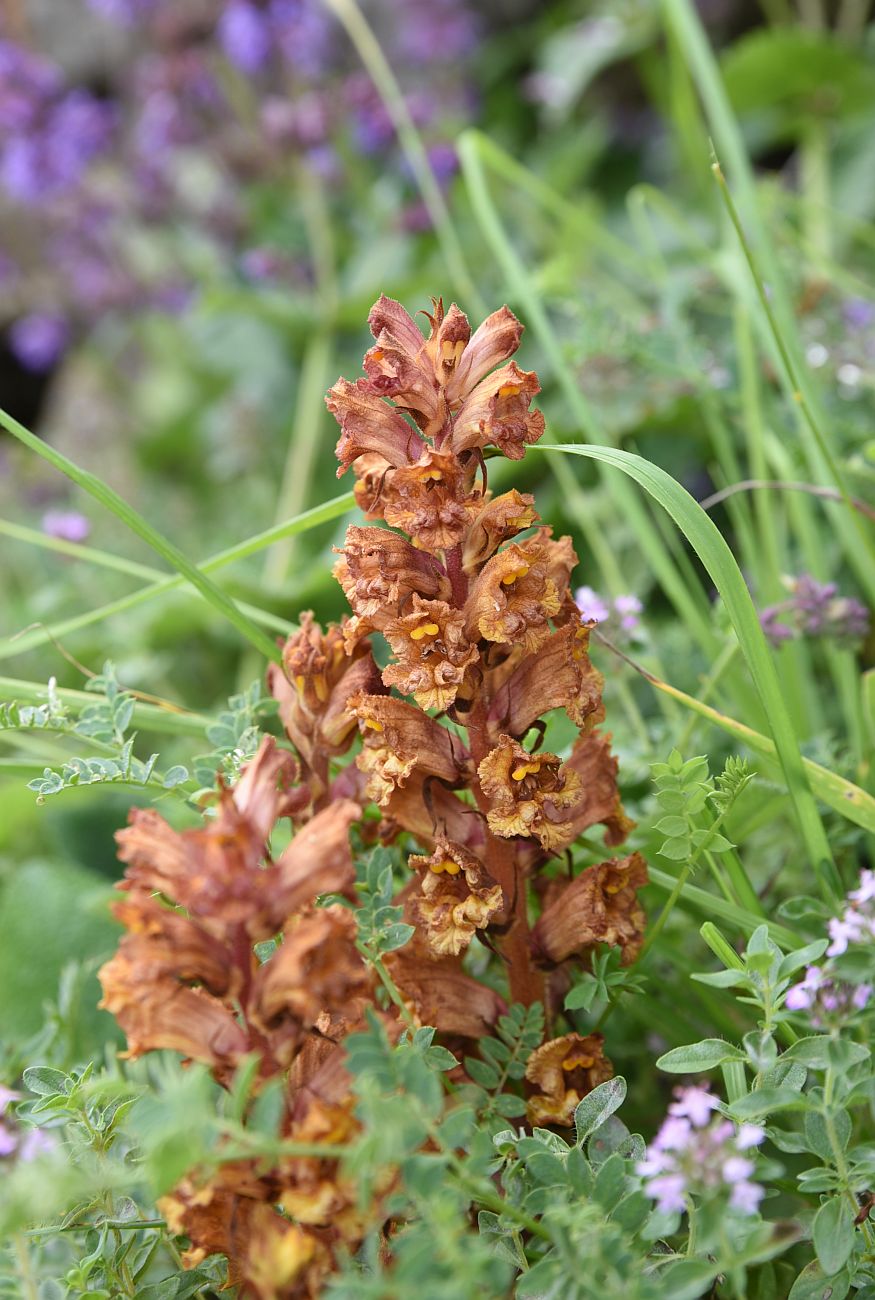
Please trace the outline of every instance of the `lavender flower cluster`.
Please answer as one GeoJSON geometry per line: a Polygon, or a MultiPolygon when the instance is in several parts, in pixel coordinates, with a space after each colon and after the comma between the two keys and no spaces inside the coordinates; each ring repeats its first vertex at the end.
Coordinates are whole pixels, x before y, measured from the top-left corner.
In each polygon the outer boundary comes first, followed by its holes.
{"type": "MultiPolygon", "coordinates": [[[[808,1012],[807,1018],[814,1029],[823,1030],[842,1024],[869,1005],[874,989],[870,983],[854,983],[841,979],[836,969],[834,960],[828,960],[823,966],[812,965],[807,968],[803,980],[790,988],[785,996],[785,1007],[792,1012],[808,1012]]],[[[875,871],[865,869],[861,874],[859,887],[849,893],[842,916],[830,920],[828,927],[830,942],[826,955],[828,959],[837,959],[852,949],[875,943],[875,871]]]]}
{"type": "Polygon", "coordinates": [[[819,582],[808,573],[784,581],[791,595],[788,600],[764,608],[760,615],[761,624],[771,644],[776,647],[799,637],[827,638],[842,642],[852,642],[867,637],[869,626],[869,611],[855,598],[839,596],[836,584],[819,582]]]}
{"type": "MultiPolygon", "coordinates": [[[[280,267],[284,279],[306,283],[309,271],[284,249],[266,243],[259,225],[266,207],[246,203],[246,186],[276,184],[278,195],[288,194],[289,165],[294,159],[335,187],[369,155],[383,164],[396,143],[392,122],[342,30],[321,0],[225,0],[208,8],[191,0],[86,0],[91,9],[110,22],[140,30],[127,65],[118,72],[115,99],[100,99],[85,88],[67,85],[59,67],[0,31],[0,195],[27,214],[28,234],[42,242],[41,275],[31,283],[7,257],[0,266],[10,346],[22,365],[37,372],[52,367],[78,332],[110,311],[181,310],[196,290],[197,269],[186,265],[182,249],[213,250],[213,263],[258,282],[262,266],[280,267]],[[158,228],[174,242],[169,256],[143,257],[142,234],[158,228]]],[[[446,183],[457,167],[449,136],[475,109],[468,71],[480,23],[471,0],[371,0],[366,12],[404,86],[409,112],[425,135],[438,176],[446,183]]],[[[417,203],[401,219],[415,228],[417,203]]]]}
{"type": "Polygon", "coordinates": [[[714,1115],[718,1103],[712,1094],[698,1086],[676,1091],[677,1100],[669,1106],[668,1115],[636,1170],[644,1176],[646,1192],[656,1200],[658,1210],[665,1213],[683,1213],[689,1196],[709,1198],[728,1195],[729,1208],[745,1214],[755,1213],[764,1191],[752,1178],[754,1163],[749,1153],[764,1140],[765,1132],[759,1125],[745,1124],[737,1127],[732,1121],[714,1115]]]}
{"type": "Polygon", "coordinates": [[[11,1103],[19,1098],[19,1094],[5,1087],[0,1084],[0,1159],[5,1160],[13,1158],[26,1163],[31,1161],[41,1154],[51,1151],[54,1147],[54,1143],[48,1134],[37,1128],[20,1128],[11,1123],[8,1117],[8,1109],[11,1103]]]}
{"type": "Polygon", "coordinates": [[[596,622],[603,633],[613,639],[634,639],[640,628],[640,615],[643,609],[642,603],[634,594],[622,594],[613,599],[603,597],[588,586],[582,586],[576,590],[574,599],[584,618],[596,622]]]}

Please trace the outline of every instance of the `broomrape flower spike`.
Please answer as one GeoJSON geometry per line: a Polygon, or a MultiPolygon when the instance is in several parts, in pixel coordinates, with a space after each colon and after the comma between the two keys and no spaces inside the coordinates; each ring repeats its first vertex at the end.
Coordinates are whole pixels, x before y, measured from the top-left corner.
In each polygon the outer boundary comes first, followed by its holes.
{"type": "MultiPolygon", "coordinates": [[[[253,1069],[253,1090],[280,1087],[279,1138],[304,1143],[349,1144],[359,1131],[345,1043],[375,1017],[389,1043],[413,1025],[473,1051],[508,1011],[503,982],[515,1004],[541,1004],[560,1016],[572,965],[589,967],[600,945],[616,947],[627,964],[641,947],[645,918],[636,896],[648,874],[641,854],[609,858],[571,879],[550,869],[581,833],[601,824],[606,845],[620,845],[633,827],[622,808],[609,734],[603,732],[602,680],[588,658],[590,629],[571,596],[573,545],[540,523],[532,498],[513,489],[496,496],[488,488],[485,455],[493,449],[516,461],[544,430],[543,416],[530,405],[539,381],[512,361],[522,327],[506,306],[473,331],[460,308],[433,301],[427,338],[401,305],[382,297],[370,313],[375,344],[365,356],[365,377],[333,385],[327,403],[340,424],[339,472],[352,469],[367,525],[351,525],[335,569],[352,614],[324,630],[306,611],[267,679],[294,754],[267,736],[231,788],[220,777],[217,801],[202,829],[176,831],[154,810],[136,810],[118,840],[126,871],[115,913],[126,929],[117,953],[100,971],[104,1000],[127,1034],[129,1056],[170,1049],[207,1065],[220,1085],[231,1087],[240,1069],[253,1069]],[[410,874],[396,895],[390,859],[372,861],[371,901],[355,917],[356,875],[348,835],[355,823],[364,842],[403,845],[410,874]],[[545,714],[562,708],[579,732],[566,756],[540,749],[545,714]],[[488,982],[463,969],[464,953],[478,935],[493,956],[488,982]],[[272,831],[285,818],[297,831],[279,856],[271,855],[272,831]],[[392,652],[384,668],[375,660],[371,641],[379,634],[392,652]],[[368,802],[380,808],[380,823],[363,816],[368,802]]],[[[328,1275],[374,1231],[392,1231],[385,1206],[392,1186],[375,1186],[366,1206],[339,1159],[248,1159],[236,1156],[207,1170],[193,1169],[159,1204],[172,1230],[189,1237],[188,1264],[221,1252],[240,1296],[289,1300],[323,1294],[328,1275]]],[[[526,1065],[531,1123],[569,1125],[580,1099],[614,1074],[601,1034],[565,1033],[537,1047],[526,1065]]]]}

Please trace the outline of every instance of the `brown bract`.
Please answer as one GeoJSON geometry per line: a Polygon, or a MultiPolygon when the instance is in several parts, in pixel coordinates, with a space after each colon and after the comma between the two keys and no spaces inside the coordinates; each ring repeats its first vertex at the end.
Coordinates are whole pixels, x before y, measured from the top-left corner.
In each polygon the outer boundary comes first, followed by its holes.
{"type": "Polygon", "coordinates": [[[351,701],[362,733],[363,746],[356,760],[361,770],[368,774],[367,795],[379,804],[385,805],[395,790],[404,786],[415,770],[453,786],[461,785],[471,770],[469,756],[462,743],[445,727],[416,708],[390,696],[361,695],[351,701]]]}
{"type": "Polygon", "coordinates": [[[450,584],[445,574],[432,556],[416,548],[398,534],[381,528],[349,526],[345,544],[334,571],[356,616],[346,626],[346,645],[351,650],[362,633],[381,628],[400,614],[414,592],[428,599],[446,599],[450,594],[450,584]]]}
{"type": "Polygon", "coordinates": [[[526,446],[538,441],[544,432],[545,422],[543,414],[537,410],[530,410],[532,399],[541,391],[536,373],[522,371],[515,362],[511,362],[481,382],[468,396],[454,420],[451,441],[452,448],[457,454],[491,445],[497,447],[508,459],[519,460],[524,456],[526,446]]]}
{"type": "Polygon", "coordinates": [[[548,895],[550,900],[532,930],[532,947],[539,960],[556,964],[573,955],[587,956],[598,943],[620,948],[623,965],[632,962],[641,948],[646,917],[636,893],[648,882],[646,862],[638,852],[623,858],[616,858],[586,869],[570,883],[551,882],[548,895]]]}
{"type": "Polygon", "coordinates": [[[410,1011],[419,1024],[433,1026],[442,1034],[477,1039],[488,1033],[506,1009],[505,1001],[487,986],[465,973],[458,957],[437,958],[414,939],[408,946],[390,954],[384,960],[410,1011]]]}
{"type": "Polygon", "coordinates": [[[562,707],[577,727],[590,727],[604,717],[602,698],[603,677],[591,664],[588,653],[590,626],[578,618],[552,633],[535,654],[525,657],[495,694],[490,707],[489,722],[494,731],[502,730],[522,738],[535,721],[551,709],[562,707]]]}
{"type": "Polygon", "coordinates": [[[636,824],[623,811],[617,783],[618,761],[610,752],[611,734],[593,731],[580,737],[573,747],[567,766],[580,777],[581,796],[569,813],[574,839],[594,825],[602,824],[606,827],[604,838],[606,845],[613,846],[623,842],[636,824]]]}
{"type": "Polygon", "coordinates": [[[486,819],[493,833],[504,838],[519,836],[536,838],[545,850],[556,850],[568,844],[572,838],[570,821],[561,820],[561,810],[566,810],[580,798],[580,777],[563,764],[557,755],[545,752],[531,754],[509,735],[502,735],[497,746],[481,761],[478,770],[481,787],[490,804],[486,819]]]}
{"type": "Polygon", "coordinates": [[[377,453],[392,466],[398,467],[418,459],[423,447],[422,439],[401,415],[372,391],[367,381],[363,380],[351,383],[341,377],[329,392],[326,404],[341,426],[341,436],[337,444],[336,453],[340,464],[336,476],[341,477],[353,464],[358,457],[366,453],[377,453]]]}
{"type": "Polygon", "coordinates": [[[412,856],[409,860],[410,869],[421,872],[421,893],[416,902],[416,911],[425,925],[427,942],[436,956],[457,955],[467,948],[477,929],[484,929],[503,906],[502,888],[489,874],[481,861],[463,845],[446,840],[439,840],[433,853],[428,856],[412,856]]]}
{"type": "Polygon", "coordinates": [[[527,1110],[529,1122],[533,1125],[571,1125],[578,1103],[597,1086],[613,1076],[613,1066],[603,1053],[603,1035],[597,1032],[586,1036],[571,1033],[544,1043],[530,1055],[526,1069],[526,1079],[539,1090],[530,1097],[527,1110]]]}
{"type": "Polygon", "coordinates": [[[480,497],[481,507],[475,515],[464,541],[463,552],[463,567],[466,573],[475,574],[486,560],[505,542],[536,523],[539,517],[535,510],[533,497],[514,489],[487,501],[480,497]]]}
{"type": "Polygon", "coordinates": [[[468,640],[464,627],[464,614],[444,601],[426,600],[414,593],[409,610],[402,616],[387,623],[383,631],[397,659],[383,671],[382,680],[387,687],[395,687],[405,694],[412,695],[421,708],[444,710],[454,702],[467,670],[479,658],[477,647],[468,640]]]}
{"type": "Polygon", "coordinates": [[[367,641],[359,641],[348,656],[345,645],[347,619],[339,625],[330,625],[324,634],[309,610],[300,614],[300,628],[284,645],[282,666],[270,664],[267,671],[268,688],[279,703],[280,716],[287,734],[305,765],[311,792],[317,799],[322,792],[313,789],[312,780],[316,773],[324,785],[326,760],[344,752],[352,743],[356,733],[356,719],[347,707],[348,697],[363,691],[380,691],[380,678],[367,641]]]}

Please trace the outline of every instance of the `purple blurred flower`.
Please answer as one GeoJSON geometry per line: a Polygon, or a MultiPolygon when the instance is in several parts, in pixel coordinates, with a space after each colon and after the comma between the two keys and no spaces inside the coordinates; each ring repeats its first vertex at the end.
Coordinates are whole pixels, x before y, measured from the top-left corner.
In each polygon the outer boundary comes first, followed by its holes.
{"type": "Polygon", "coordinates": [[[16,1134],[3,1123],[0,1120],[0,1157],[6,1157],[12,1154],[16,1151],[18,1144],[18,1139],[16,1134]]]}
{"type": "Polygon", "coordinates": [[[59,360],[69,342],[69,328],[67,322],[59,315],[49,312],[33,312],[16,320],[9,329],[9,343],[13,353],[23,367],[37,373],[47,371],[59,360]]]}
{"type": "Polygon", "coordinates": [[[77,511],[56,511],[52,510],[45,513],[42,520],[42,529],[49,536],[62,540],[77,543],[83,543],[90,534],[90,522],[87,517],[77,511]]]}
{"type": "Polygon", "coordinates": [[[219,41],[229,61],[246,74],[254,75],[262,71],[268,62],[272,51],[272,35],[268,15],[249,0],[230,0],[222,13],[218,26],[219,41]]]}
{"type": "Polygon", "coordinates": [[[772,645],[776,647],[797,636],[822,637],[842,642],[852,642],[866,637],[869,627],[869,613],[866,607],[853,597],[840,596],[835,583],[821,583],[808,573],[798,577],[785,579],[784,582],[790,593],[790,598],[784,602],[766,607],[760,613],[761,626],[772,645]]]}
{"type": "Polygon", "coordinates": [[[575,601],[585,620],[594,620],[601,625],[601,631],[613,638],[634,637],[640,627],[640,615],[643,609],[641,601],[633,594],[621,594],[612,601],[605,599],[589,587],[585,586],[578,589],[575,595],[575,601]]]}
{"type": "Polygon", "coordinates": [[[19,1140],[18,1153],[18,1159],[23,1162],[28,1163],[36,1159],[41,1155],[51,1153],[56,1147],[56,1143],[50,1134],[37,1128],[31,1128],[24,1131],[19,1140]]]}
{"type": "Polygon", "coordinates": [[[269,11],[274,37],[284,60],[292,69],[306,77],[317,78],[327,70],[331,56],[335,31],[333,20],[319,0],[271,0],[269,11]]]}
{"type": "Polygon", "coordinates": [[[621,627],[628,632],[636,630],[640,622],[639,616],[643,609],[641,601],[633,594],[616,596],[614,603],[614,609],[620,617],[621,627]]]}
{"type": "Polygon", "coordinates": [[[41,105],[34,113],[35,121],[25,130],[18,130],[0,145],[0,183],[12,199],[26,204],[33,204],[73,188],[93,161],[105,151],[111,139],[116,116],[113,106],[99,100],[86,90],[74,89],[50,104],[41,105]]]}
{"type": "Polygon", "coordinates": [[[866,984],[856,985],[832,978],[829,963],[822,967],[808,966],[803,980],[790,988],[785,997],[785,1005],[788,1010],[796,1012],[809,1012],[808,1019],[812,1027],[820,1030],[827,1029],[848,1020],[856,1012],[862,1010],[868,1005],[873,991],[872,985],[866,984]]]}
{"type": "Polygon", "coordinates": [[[120,25],[131,26],[150,16],[157,8],[159,0],[88,0],[89,6],[102,16],[120,25]]]}
{"type": "Polygon", "coordinates": [[[442,142],[431,146],[428,150],[428,157],[430,165],[438,180],[443,183],[447,183],[458,171],[458,157],[454,146],[448,142],[442,142]]]}
{"type": "Polygon", "coordinates": [[[867,329],[875,323],[875,302],[857,297],[845,299],[842,310],[847,329],[854,331],[867,329]]]}
{"type": "Polygon", "coordinates": [[[610,605],[591,588],[587,586],[581,586],[575,593],[574,599],[584,619],[588,621],[595,621],[601,623],[606,622],[610,616],[610,605]]]}
{"type": "Polygon", "coordinates": [[[10,1102],[20,1099],[21,1094],[3,1085],[0,1085],[0,1115],[4,1114],[10,1102]]]}
{"type": "Polygon", "coordinates": [[[789,640],[794,639],[796,634],[793,629],[780,621],[781,616],[785,613],[785,605],[774,605],[763,608],[760,613],[760,624],[767,639],[774,648],[778,648],[789,640]]]}
{"type": "Polygon", "coordinates": [[[686,1207],[686,1198],[690,1194],[710,1198],[729,1192],[728,1206],[743,1213],[753,1213],[765,1192],[753,1181],[754,1161],[742,1153],[760,1144],[764,1139],[764,1129],[748,1123],[738,1128],[731,1122],[713,1114],[718,1102],[706,1089],[692,1087],[676,1091],[676,1100],[668,1107],[670,1112],[636,1170],[645,1178],[645,1191],[657,1201],[657,1209],[664,1213],[682,1213],[686,1207]]]}
{"type": "Polygon", "coordinates": [[[61,86],[60,72],[52,64],[13,42],[0,39],[0,133],[18,133],[29,130],[36,124],[45,104],[59,93],[61,86]]]}

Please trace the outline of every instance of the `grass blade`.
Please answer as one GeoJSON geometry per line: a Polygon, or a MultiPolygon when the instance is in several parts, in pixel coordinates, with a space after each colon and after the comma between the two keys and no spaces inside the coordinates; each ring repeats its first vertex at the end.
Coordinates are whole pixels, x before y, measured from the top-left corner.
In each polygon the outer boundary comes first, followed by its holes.
{"type": "MultiPolygon", "coordinates": [[[[52,640],[62,638],[79,629],[99,622],[115,614],[127,611],[147,601],[186,586],[186,580],[180,576],[170,576],[90,611],[72,617],[47,629],[39,628],[0,643],[0,661],[14,657],[52,640]]],[[[291,535],[302,533],[347,513],[354,503],[354,493],[350,492],[304,512],[295,518],[274,526],[204,560],[198,567],[204,573],[209,573],[255,554],[291,535]]]]}
{"type": "Polygon", "coordinates": [[[269,659],[279,661],[280,652],[275,642],[242,611],[221,588],[217,586],[175,546],[99,477],[81,468],[61,453],[44,442],[5,412],[0,409],[0,425],[22,443],[65,475],[112,512],[122,523],[146,542],[181,575],[254,646],[269,659]]]}
{"type": "Polygon", "coordinates": [[[718,589],[734,627],[766,716],[806,848],[826,896],[838,887],[832,855],[802,761],[797,740],[781,692],[776,670],[748,589],[729,548],[716,526],[690,495],[663,470],[640,457],[618,449],[577,445],[552,446],[537,444],[539,450],[577,455],[602,461],[617,468],[636,481],[666,510],[690,543],[718,589]]]}

